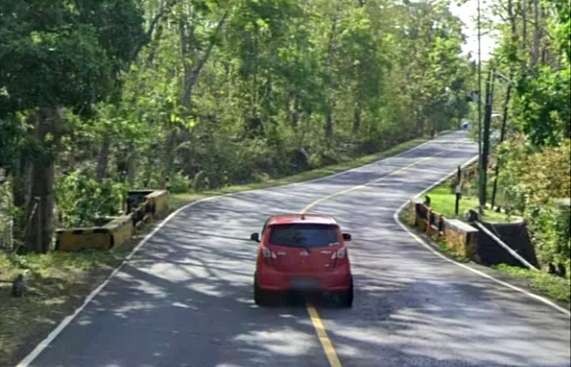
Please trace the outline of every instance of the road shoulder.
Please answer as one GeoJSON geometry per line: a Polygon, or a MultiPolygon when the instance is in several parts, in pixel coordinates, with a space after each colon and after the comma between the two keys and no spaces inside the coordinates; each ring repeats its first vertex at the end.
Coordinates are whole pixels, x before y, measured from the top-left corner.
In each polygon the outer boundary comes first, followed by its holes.
{"type": "Polygon", "coordinates": [[[543,292],[532,284],[529,280],[514,276],[508,272],[485,266],[465,258],[459,257],[447,250],[444,246],[433,239],[413,226],[404,213],[406,205],[403,205],[395,215],[395,220],[412,236],[419,242],[429,247],[435,253],[453,263],[462,267],[471,269],[473,273],[481,275],[483,274],[486,278],[494,280],[497,284],[501,286],[502,291],[517,291],[524,294],[528,297],[541,302],[549,306],[557,312],[570,316],[571,303],[567,302],[562,302],[549,296],[546,292],[543,292]]]}
{"type": "MultiPolygon", "coordinates": [[[[38,285],[31,284],[32,291],[27,294],[23,300],[10,298],[9,287],[3,287],[0,291],[0,365],[14,365],[30,354],[36,345],[44,341],[67,321],[73,319],[97,292],[105,284],[145,241],[165,223],[183,208],[201,201],[231,194],[317,180],[332,176],[388,158],[416,148],[431,140],[414,139],[395,146],[385,151],[357,158],[353,160],[300,173],[296,175],[246,185],[232,186],[219,190],[194,193],[172,195],[170,216],[160,222],[150,223],[141,228],[131,240],[119,250],[94,254],[98,261],[92,261],[92,254],[88,252],[77,254],[62,254],[68,257],[70,266],[74,266],[74,256],[85,260],[86,265],[74,268],[73,275],[60,274],[58,278],[44,276],[43,269],[38,269],[38,274],[33,274],[29,279],[43,283],[38,285]],[[17,306],[19,302],[26,302],[30,305],[16,315],[9,310],[17,306]],[[54,287],[49,287],[42,292],[33,289],[45,288],[43,282],[59,283],[54,287]]],[[[47,261],[39,255],[37,262],[47,266],[61,266],[59,258],[47,261]]],[[[26,271],[26,266],[18,267],[14,271],[26,271]]],[[[60,253],[51,253],[51,257],[59,257],[60,253]]]]}

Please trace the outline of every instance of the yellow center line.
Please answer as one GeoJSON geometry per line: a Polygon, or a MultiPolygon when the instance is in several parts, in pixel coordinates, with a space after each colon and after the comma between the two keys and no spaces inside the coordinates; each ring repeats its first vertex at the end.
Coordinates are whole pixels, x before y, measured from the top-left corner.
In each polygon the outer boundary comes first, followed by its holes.
{"type": "Polygon", "coordinates": [[[306,307],[312,323],[330,366],[333,367],[342,367],[342,365],[334,347],[332,342],[328,336],[325,328],[317,310],[313,305],[308,303],[306,307]]]}
{"type": "MultiPolygon", "coordinates": [[[[308,303],[306,307],[312,323],[316,332],[330,366],[331,367],[342,367],[341,363],[332,342],[328,336],[325,328],[317,310],[313,305],[308,303]]],[[[365,188],[370,184],[379,182],[388,177],[412,167],[423,161],[437,157],[442,154],[437,154],[433,156],[424,157],[394,171],[380,178],[372,180],[361,185],[359,185],[345,189],[319,199],[312,202],[302,209],[301,214],[307,213],[311,208],[320,203],[327,200],[343,195],[347,193],[365,188]]]]}
{"type": "Polygon", "coordinates": [[[372,180],[364,184],[351,187],[347,189],[336,192],[332,194],[316,200],[312,202],[302,209],[301,214],[304,214],[313,207],[320,203],[342,195],[365,188],[370,184],[380,182],[386,178],[412,167],[425,160],[430,159],[436,156],[432,156],[430,157],[426,157],[419,159],[412,163],[389,173],[381,178],[372,180]]]}

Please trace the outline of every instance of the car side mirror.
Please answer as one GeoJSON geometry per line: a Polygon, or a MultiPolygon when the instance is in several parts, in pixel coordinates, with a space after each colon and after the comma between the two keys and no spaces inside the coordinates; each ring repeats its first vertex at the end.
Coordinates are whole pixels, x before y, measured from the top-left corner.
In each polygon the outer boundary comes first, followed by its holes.
{"type": "Polygon", "coordinates": [[[251,240],[256,242],[260,242],[259,235],[258,233],[252,233],[250,237],[251,240]]]}
{"type": "Polygon", "coordinates": [[[351,234],[347,233],[343,233],[342,236],[344,241],[351,241],[352,239],[352,238],[351,234]]]}

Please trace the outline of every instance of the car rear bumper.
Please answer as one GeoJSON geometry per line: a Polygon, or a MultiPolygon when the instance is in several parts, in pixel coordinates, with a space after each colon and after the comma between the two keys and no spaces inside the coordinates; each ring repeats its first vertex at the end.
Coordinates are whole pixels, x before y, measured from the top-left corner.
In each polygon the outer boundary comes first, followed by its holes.
{"type": "Polygon", "coordinates": [[[342,268],[319,274],[305,273],[293,274],[289,272],[285,273],[270,269],[266,269],[256,272],[255,279],[258,287],[265,291],[279,292],[292,290],[305,291],[342,292],[350,289],[352,285],[352,273],[346,268],[342,268]]]}

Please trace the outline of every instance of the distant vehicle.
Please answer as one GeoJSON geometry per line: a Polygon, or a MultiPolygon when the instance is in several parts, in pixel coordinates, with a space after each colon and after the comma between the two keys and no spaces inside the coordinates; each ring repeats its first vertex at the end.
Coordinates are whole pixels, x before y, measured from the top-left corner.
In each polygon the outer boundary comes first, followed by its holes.
{"type": "Polygon", "coordinates": [[[259,243],[254,280],[254,299],[256,304],[263,305],[272,294],[283,293],[288,291],[317,292],[333,295],[338,303],[344,307],[351,307],[353,300],[353,281],[347,247],[345,242],[351,241],[351,235],[347,233],[342,233],[335,219],[329,216],[310,214],[288,214],[272,216],[266,221],[261,234],[253,233],[250,239],[259,243]]]}
{"type": "Polygon", "coordinates": [[[461,128],[465,130],[468,130],[470,126],[470,121],[468,120],[463,120],[461,123],[461,128]]]}

